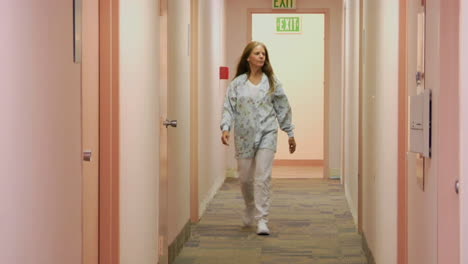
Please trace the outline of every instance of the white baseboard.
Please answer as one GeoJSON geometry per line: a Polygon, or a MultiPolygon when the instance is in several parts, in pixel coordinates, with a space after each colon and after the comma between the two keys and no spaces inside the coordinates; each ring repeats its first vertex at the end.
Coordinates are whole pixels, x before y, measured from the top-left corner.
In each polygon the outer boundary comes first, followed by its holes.
{"type": "Polygon", "coordinates": [[[346,191],[345,190],[345,194],[348,205],[350,210],[356,227],[357,227],[358,223],[357,208],[354,207],[353,201],[350,196],[350,192],[346,191]]]}
{"type": "Polygon", "coordinates": [[[224,175],[217,178],[214,183],[210,189],[208,193],[205,197],[201,202],[199,208],[199,216],[201,217],[204,213],[205,212],[208,205],[211,201],[220,188],[224,182],[225,178],[224,175]]]}

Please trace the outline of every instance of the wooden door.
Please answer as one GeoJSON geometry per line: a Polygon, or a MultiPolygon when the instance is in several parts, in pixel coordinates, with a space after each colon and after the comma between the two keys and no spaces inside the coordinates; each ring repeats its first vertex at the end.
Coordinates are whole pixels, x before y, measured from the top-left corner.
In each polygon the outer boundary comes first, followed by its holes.
{"type": "Polygon", "coordinates": [[[81,65],[74,62],[73,1],[51,0],[38,1],[34,0],[16,1],[0,1],[0,90],[0,121],[2,125],[0,132],[0,180],[0,201],[2,201],[0,235],[0,263],[34,264],[50,264],[59,263],[82,264],[82,181],[81,144],[81,65]]]}

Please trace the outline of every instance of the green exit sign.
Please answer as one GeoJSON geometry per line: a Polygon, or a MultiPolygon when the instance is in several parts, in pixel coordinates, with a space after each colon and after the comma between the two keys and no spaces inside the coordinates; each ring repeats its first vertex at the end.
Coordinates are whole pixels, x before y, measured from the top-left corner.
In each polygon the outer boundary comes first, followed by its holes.
{"type": "Polygon", "coordinates": [[[295,9],[296,7],[296,0],[272,0],[273,2],[273,9],[295,9]]]}
{"type": "Polygon", "coordinates": [[[300,17],[277,17],[276,20],[276,32],[288,33],[300,33],[301,31],[301,21],[300,17]]]}

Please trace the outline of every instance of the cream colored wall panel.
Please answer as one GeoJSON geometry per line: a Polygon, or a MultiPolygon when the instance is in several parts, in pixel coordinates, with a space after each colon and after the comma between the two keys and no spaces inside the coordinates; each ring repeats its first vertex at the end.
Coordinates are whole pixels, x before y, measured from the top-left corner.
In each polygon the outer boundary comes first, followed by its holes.
{"type": "Polygon", "coordinates": [[[152,264],[157,260],[158,236],[159,150],[159,98],[158,94],[159,80],[159,12],[158,1],[143,0],[138,3],[128,0],[120,0],[120,141],[120,264],[127,264],[135,263],[152,264]]]}
{"type": "Polygon", "coordinates": [[[359,104],[359,23],[359,0],[348,0],[346,6],[345,42],[345,64],[344,97],[344,138],[343,146],[344,148],[344,160],[343,169],[345,189],[347,199],[356,224],[358,216],[358,158],[359,154],[358,145],[359,104]]]}
{"type": "Polygon", "coordinates": [[[398,17],[399,7],[397,2],[380,0],[376,1],[365,1],[364,17],[365,35],[364,51],[365,65],[363,97],[363,147],[363,228],[369,246],[373,253],[376,263],[383,264],[397,263],[397,172],[398,106],[398,17]]]}
{"type": "MultiPolygon", "coordinates": [[[[219,125],[221,117],[221,107],[224,100],[225,90],[227,89],[228,81],[219,79],[219,66],[226,66],[226,56],[225,9],[225,5],[224,1],[214,0],[199,1],[199,53],[199,137],[199,180],[198,184],[199,188],[199,214],[201,216],[210,201],[223,182],[226,174],[225,170],[226,148],[220,141],[221,132],[219,125]]],[[[233,68],[229,74],[233,75],[233,68]]]]}

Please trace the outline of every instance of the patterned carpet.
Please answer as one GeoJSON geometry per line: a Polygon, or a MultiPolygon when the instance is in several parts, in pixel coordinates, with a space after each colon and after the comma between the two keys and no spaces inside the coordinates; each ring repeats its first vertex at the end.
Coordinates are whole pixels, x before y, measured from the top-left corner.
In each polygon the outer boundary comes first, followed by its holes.
{"type": "Polygon", "coordinates": [[[192,236],[186,244],[174,263],[179,264],[301,264],[367,264],[361,245],[361,239],[357,232],[345,198],[342,186],[335,180],[311,179],[273,179],[273,199],[269,225],[271,232],[271,236],[259,236],[255,234],[255,228],[241,228],[241,215],[243,203],[237,179],[228,178],[207,209],[200,222],[192,226],[192,236]]]}

